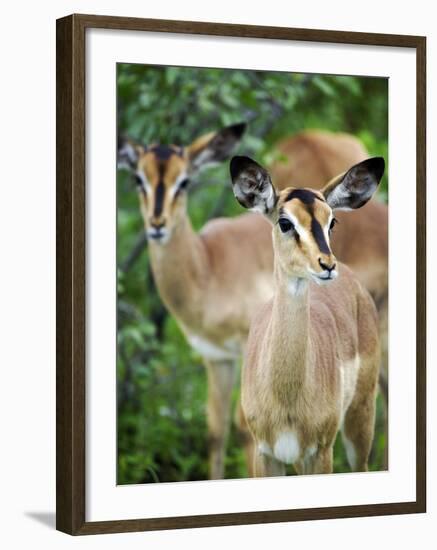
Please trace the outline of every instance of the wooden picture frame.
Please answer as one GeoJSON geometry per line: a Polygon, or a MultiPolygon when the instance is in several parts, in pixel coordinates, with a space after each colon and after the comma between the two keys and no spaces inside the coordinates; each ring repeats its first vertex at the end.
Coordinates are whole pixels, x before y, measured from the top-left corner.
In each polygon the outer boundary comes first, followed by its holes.
{"type": "Polygon", "coordinates": [[[279,522],[426,512],[426,234],[426,41],[425,37],[272,27],[86,15],[71,15],[57,21],[57,200],[57,445],[57,530],[73,535],[279,522]],[[86,199],[85,176],[86,153],[85,146],[85,33],[88,28],[111,29],[266,39],[381,46],[413,49],[416,53],[417,119],[416,138],[417,188],[417,315],[416,400],[417,406],[416,429],[416,499],[409,502],[285,510],[90,522],[86,521],[85,431],[86,427],[85,373],[86,365],[85,349],[86,285],[85,267],[86,249],[85,216],[86,199]]]}

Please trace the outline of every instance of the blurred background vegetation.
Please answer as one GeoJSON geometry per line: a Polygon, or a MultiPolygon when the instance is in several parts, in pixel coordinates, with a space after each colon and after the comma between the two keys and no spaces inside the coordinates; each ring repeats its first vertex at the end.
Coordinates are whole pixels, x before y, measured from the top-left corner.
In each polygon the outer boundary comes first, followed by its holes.
{"type": "MultiPolygon", "coordinates": [[[[314,128],[351,133],[361,139],[371,155],[380,155],[388,159],[388,80],[379,78],[281,73],[218,69],[162,67],[128,64],[117,64],[118,132],[141,142],[186,145],[202,134],[242,121],[250,122],[240,150],[267,165],[277,158],[274,146],[280,139],[304,129],[314,128]]],[[[117,221],[118,323],[117,397],[118,407],[118,484],[208,479],[206,415],[206,373],[199,356],[188,346],[174,320],[161,303],[153,281],[133,177],[120,170],[117,176],[118,215],[117,221]]],[[[190,196],[189,213],[194,227],[199,230],[211,217],[236,215],[242,211],[232,195],[228,174],[228,162],[202,172],[190,196]]],[[[243,453],[232,431],[226,457],[226,478],[246,477],[243,453]]],[[[385,443],[383,431],[382,404],[379,397],[376,435],[369,468],[376,471],[382,467],[385,443]]],[[[337,440],[335,452],[335,472],[349,471],[341,443],[337,440]]],[[[380,195],[383,201],[387,199],[387,181],[384,175],[380,195]]],[[[234,401],[239,396],[235,389],[234,401]]]]}

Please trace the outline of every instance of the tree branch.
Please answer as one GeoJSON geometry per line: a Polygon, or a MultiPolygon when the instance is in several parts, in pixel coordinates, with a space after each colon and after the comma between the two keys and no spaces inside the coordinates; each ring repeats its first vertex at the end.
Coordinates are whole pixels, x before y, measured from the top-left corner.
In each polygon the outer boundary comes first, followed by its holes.
{"type": "Polygon", "coordinates": [[[123,273],[127,273],[131,269],[138,259],[145,248],[147,243],[147,239],[146,235],[143,230],[137,237],[136,241],[132,249],[126,258],[121,263],[119,268],[123,273]]]}

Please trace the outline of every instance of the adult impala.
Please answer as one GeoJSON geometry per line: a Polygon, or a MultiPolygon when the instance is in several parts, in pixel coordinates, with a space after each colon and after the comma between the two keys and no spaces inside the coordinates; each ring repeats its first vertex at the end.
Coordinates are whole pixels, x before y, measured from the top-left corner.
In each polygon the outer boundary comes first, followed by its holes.
{"type": "MultiPolygon", "coordinates": [[[[187,213],[187,192],[192,176],[204,166],[227,159],[245,131],[245,124],[239,124],[200,137],[187,147],[156,145],[146,146],[127,140],[119,145],[119,163],[130,168],[136,177],[140,206],[148,236],[151,265],[157,287],[162,300],[176,319],[187,340],[200,354],[207,369],[208,381],[208,418],[210,478],[222,478],[224,471],[224,451],[231,418],[231,395],[238,361],[248,334],[250,320],[256,308],[271,296],[273,257],[269,225],[261,216],[246,214],[230,219],[218,219],[208,222],[199,234],[195,233],[187,213]]],[[[252,440],[245,427],[242,415],[237,415],[237,424],[250,457],[252,440]]]]}
{"type": "Polygon", "coordinates": [[[378,158],[367,159],[331,181],[320,191],[304,188],[289,188],[279,192],[274,187],[267,171],[248,157],[234,157],[230,163],[234,194],[243,207],[263,213],[273,226],[274,270],[275,286],[274,297],[258,311],[252,322],[245,357],[242,379],[242,401],[244,413],[257,446],[255,473],[259,476],[281,475],[285,474],[285,464],[294,464],[298,473],[330,473],[333,467],[333,447],[337,433],[341,429],[348,459],[352,470],[365,471],[373,439],[375,410],[375,401],[380,359],[377,312],[370,295],[348,268],[337,261],[330,248],[330,232],[335,224],[334,211],[357,209],[366,204],[376,190],[384,170],[384,159],[378,158]]]}

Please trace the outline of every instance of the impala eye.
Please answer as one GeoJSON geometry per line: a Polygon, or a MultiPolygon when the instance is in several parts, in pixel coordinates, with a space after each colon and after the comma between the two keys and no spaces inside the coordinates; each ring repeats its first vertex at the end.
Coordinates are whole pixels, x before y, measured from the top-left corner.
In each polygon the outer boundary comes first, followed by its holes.
{"type": "Polygon", "coordinates": [[[178,188],[182,190],[187,188],[190,182],[191,181],[187,178],[186,178],[179,184],[178,188]]]}
{"type": "Polygon", "coordinates": [[[282,233],[285,233],[289,231],[294,229],[294,227],[293,223],[289,220],[285,218],[280,218],[278,222],[280,229],[282,233]]]}
{"type": "Polygon", "coordinates": [[[136,186],[142,188],[143,188],[143,181],[141,177],[137,174],[135,174],[134,177],[136,186]]]}
{"type": "Polygon", "coordinates": [[[178,184],[177,185],[175,193],[175,198],[179,196],[182,191],[186,190],[190,182],[191,181],[187,178],[185,178],[178,184]]]}
{"type": "Polygon", "coordinates": [[[332,231],[338,220],[335,218],[334,217],[331,221],[329,229],[329,231],[332,231]]]}

